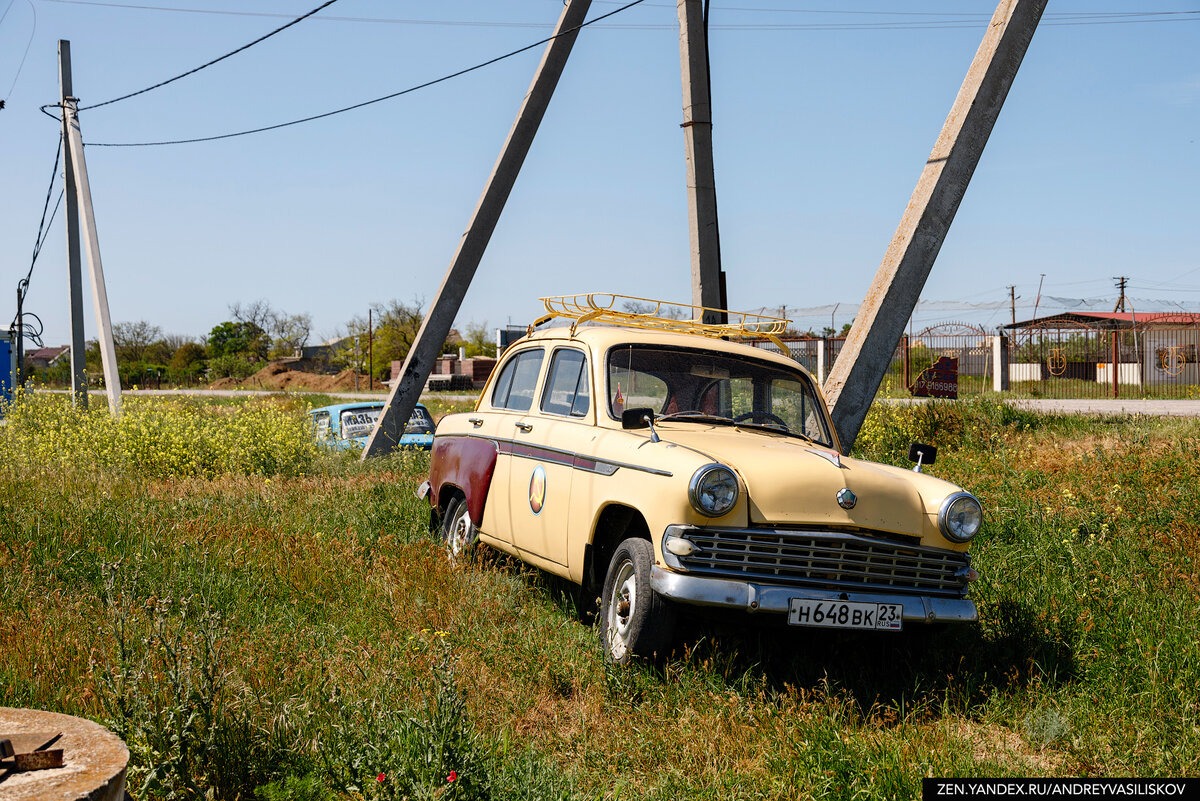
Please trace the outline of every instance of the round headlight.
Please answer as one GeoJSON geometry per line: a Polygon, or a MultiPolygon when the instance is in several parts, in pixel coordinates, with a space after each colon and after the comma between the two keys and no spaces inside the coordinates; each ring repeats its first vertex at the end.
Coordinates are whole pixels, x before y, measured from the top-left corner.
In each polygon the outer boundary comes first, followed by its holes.
{"type": "Polygon", "coordinates": [[[958,492],[947,497],[940,507],[938,520],[940,530],[947,539],[956,542],[967,542],[977,534],[982,524],[983,515],[980,503],[974,496],[966,492],[958,492]]]}
{"type": "Polygon", "coordinates": [[[718,517],[730,511],[736,503],[739,491],[737,477],[727,466],[713,463],[705,465],[696,471],[690,482],[689,495],[692,506],[703,515],[710,517],[718,517]]]}

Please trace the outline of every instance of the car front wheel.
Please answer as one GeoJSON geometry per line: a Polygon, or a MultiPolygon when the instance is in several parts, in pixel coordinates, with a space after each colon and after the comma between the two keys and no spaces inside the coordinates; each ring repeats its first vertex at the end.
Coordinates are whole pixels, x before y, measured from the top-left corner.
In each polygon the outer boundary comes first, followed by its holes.
{"type": "Polygon", "coordinates": [[[652,658],[665,656],[672,640],[674,628],[674,609],[650,587],[650,571],[654,561],[652,544],[645,539],[634,538],[623,541],[610,561],[601,597],[600,634],[608,658],[618,664],[627,664],[633,657],[652,658]]]}
{"type": "Polygon", "coordinates": [[[442,536],[448,558],[453,562],[469,557],[475,549],[478,542],[478,531],[471,520],[466,499],[460,497],[452,500],[443,519],[442,536]]]}

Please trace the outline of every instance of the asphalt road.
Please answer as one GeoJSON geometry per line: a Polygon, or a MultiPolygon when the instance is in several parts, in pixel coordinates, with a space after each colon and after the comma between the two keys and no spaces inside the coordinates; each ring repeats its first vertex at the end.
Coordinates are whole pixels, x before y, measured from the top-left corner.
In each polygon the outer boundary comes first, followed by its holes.
{"type": "MultiPolygon", "coordinates": [[[[1155,400],[1129,399],[1009,399],[1005,402],[1024,409],[1048,413],[1104,415],[1118,416],[1128,415],[1200,417],[1200,400],[1185,399],[1155,400]]],[[[227,390],[191,389],[154,390],[123,390],[123,395],[181,395],[227,397],[280,394],[264,390],[227,390]]],[[[358,400],[387,400],[387,393],[344,393],[331,392],[322,394],[339,399],[358,400]]],[[[422,400],[434,398],[455,401],[474,401],[478,395],[437,393],[423,395],[422,400]]],[[[922,399],[900,399],[893,402],[908,403],[927,402],[922,399]]],[[[103,391],[91,390],[92,395],[103,398],[103,391]]],[[[48,390],[65,394],[67,390],[48,390]]]]}

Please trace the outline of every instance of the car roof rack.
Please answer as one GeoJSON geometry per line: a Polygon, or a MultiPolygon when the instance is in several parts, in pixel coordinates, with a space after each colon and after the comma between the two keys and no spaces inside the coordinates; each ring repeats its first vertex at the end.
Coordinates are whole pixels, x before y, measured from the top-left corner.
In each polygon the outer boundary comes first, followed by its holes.
{"type": "Polygon", "coordinates": [[[791,352],[779,337],[786,331],[790,320],[753,313],[724,310],[690,304],[675,303],[612,293],[584,293],[540,298],[548,312],[529,326],[529,332],[554,318],[571,319],[571,336],[583,323],[606,323],[638,328],[697,335],[713,338],[744,337],[768,339],[779,348],[784,356],[791,352]],[[724,316],[725,323],[702,323],[705,311],[724,316]]]}

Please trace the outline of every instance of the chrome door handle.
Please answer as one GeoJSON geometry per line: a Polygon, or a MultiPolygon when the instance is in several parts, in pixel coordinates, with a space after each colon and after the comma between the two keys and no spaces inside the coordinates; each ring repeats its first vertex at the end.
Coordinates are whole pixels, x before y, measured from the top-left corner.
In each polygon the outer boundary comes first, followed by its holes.
{"type": "Polygon", "coordinates": [[[520,422],[516,422],[515,426],[525,432],[531,431],[533,427],[532,424],[520,422]]]}
{"type": "Polygon", "coordinates": [[[473,426],[478,427],[482,425],[484,421],[482,418],[468,418],[468,422],[470,422],[473,426]]]}

